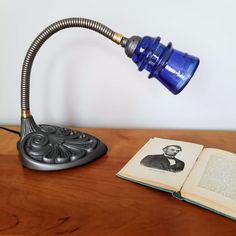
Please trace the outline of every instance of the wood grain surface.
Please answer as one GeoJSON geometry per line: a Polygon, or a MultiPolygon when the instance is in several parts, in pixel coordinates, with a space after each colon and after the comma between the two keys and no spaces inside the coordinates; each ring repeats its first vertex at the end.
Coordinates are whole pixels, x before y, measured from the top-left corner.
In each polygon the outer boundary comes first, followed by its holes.
{"type": "Polygon", "coordinates": [[[197,131],[163,130],[105,129],[84,129],[80,130],[96,136],[106,143],[109,149],[106,155],[92,163],[78,168],[55,172],[40,172],[23,168],[20,163],[16,147],[18,136],[1,130],[0,135],[0,235],[99,235],[103,236],[118,235],[183,235],[236,236],[236,222],[198,207],[176,199],[169,194],[121,179],[114,176],[136,152],[153,136],[158,137],[198,143],[211,147],[227,150],[236,153],[236,132],[218,131],[197,131]]]}

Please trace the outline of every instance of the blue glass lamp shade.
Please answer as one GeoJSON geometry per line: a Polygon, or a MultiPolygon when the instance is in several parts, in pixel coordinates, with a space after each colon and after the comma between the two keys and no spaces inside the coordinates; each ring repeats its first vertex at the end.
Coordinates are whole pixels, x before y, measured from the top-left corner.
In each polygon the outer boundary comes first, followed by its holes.
{"type": "Polygon", "coordinates": [[[140,72],[144,69],[150,72],[149,78],[155,77],[157,79],[167,88],[174,94],[178,94],[187,84],[190,80],[193,75],[199,64],[199,60],[198,58],[174,49],[172,48],[172,44],[170,43],[166,46],[160,43],[160,37],[154,38],[148,36],[144,36],[139,42],[136,47],[132,56],[132,59],[137,65],[140,72]]]}

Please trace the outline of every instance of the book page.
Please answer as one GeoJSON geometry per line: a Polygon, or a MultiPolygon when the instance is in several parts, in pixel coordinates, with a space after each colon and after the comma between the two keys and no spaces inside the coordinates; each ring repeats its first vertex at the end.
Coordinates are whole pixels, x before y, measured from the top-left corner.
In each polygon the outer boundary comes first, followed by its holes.
{"type": "Polygon", "coordinates": [[[181,192],[182,196],[193,200],[197,201],[202,204],[227,214],[236,216],[236,174],[236,154],[221,150],[217,149],[205,148],[201,154],[197,162],[189,176],[181,192]]]}
{"type": "Polygon", "coordinates": [[[140,182],[142,184],[149,185],[152,187],[159,187],[170,190],[175,191],[179,191],[181,188],[196,160],[200,154],[204,146],[198,144],[192,143],[173,140],[164,139],[156,138],[151,138],[138,152],[117,174],[118,176],[126,178],[140,182]]]}

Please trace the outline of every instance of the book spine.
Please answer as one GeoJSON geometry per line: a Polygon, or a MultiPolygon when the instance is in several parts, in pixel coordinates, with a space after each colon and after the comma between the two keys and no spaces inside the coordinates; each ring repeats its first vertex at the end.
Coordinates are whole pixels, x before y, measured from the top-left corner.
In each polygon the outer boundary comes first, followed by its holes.
{"type": "Polygon", "coordinates": [[[180,192],[174,192],[173,191],[172,196],[178,199],[179,200],[184,200],[184,198],[182,197],[180,192]]]}

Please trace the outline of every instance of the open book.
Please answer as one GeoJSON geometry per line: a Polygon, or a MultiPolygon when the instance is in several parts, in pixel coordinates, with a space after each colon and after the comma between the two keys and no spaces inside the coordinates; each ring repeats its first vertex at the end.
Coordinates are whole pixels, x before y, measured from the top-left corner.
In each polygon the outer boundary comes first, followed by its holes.
{"type": "Polygon", "coordinates": [[[193,143],[165,139],[155,138],[151,138],[138,152],[117,174],[119,177],[141,184],[161,190],[169,192],[175,197],[197,205],[230,218],[236,220],[236,154],[228,152],[223,150],[211,148],[205,148],[201,145],[193,143]]]}

